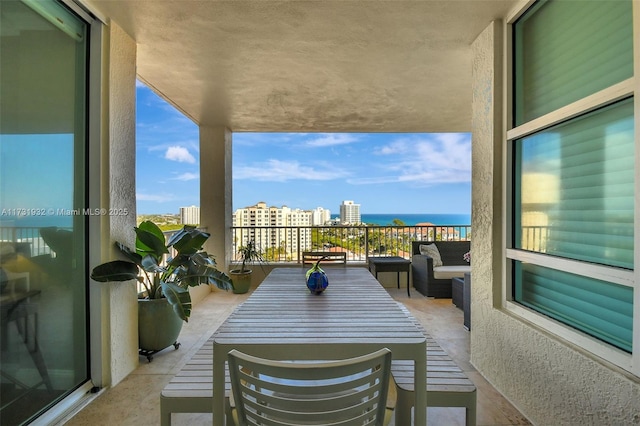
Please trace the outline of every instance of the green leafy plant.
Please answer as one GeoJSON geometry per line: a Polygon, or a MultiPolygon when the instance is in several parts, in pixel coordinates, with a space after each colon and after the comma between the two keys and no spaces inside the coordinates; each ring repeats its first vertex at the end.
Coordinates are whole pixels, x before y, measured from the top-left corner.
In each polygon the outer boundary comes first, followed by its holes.
{"type": "Polygon", "coordinates": [[[241,267],[238,273],[245,273],[249,270],[245,267],[247,263],[251,264],[252,263],[258,262],[262,267],[262,263],[265,261],[262,253],[256,246],[255,241],[251,240],[246,245],[238,247],[238,253],[242,262],[241,267]]]}
{"type": "Polygon", "coordinates": [[[217,269],[215,259],[201,248],[210,235],[192,226],[186,225],[180,230],[175,232],[167,242],[161,229],[152,221],[145,221],[135,228],[136,238],[135,251],[117,241],[116,246],[129,260],[117,260],[104,263],[95,267],[90,276],[97,282],[107,282],[136,280],[144,285],[145,291],[139,297],[153,299],[166,298],[181,319],[187,322],[191,312],[191,299],[188,288],[202,284],[213,284],[221,289],[228,290],[233,288],[231,278],[217,269]],[[170,252],[171,247],[176,255],[165,258],[170,252]]]}

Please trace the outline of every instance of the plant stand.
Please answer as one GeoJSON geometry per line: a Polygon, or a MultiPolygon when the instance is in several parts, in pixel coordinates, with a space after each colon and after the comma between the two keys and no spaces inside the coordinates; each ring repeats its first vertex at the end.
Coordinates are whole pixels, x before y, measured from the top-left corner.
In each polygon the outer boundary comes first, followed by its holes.
{"type": "Polygon", "coordinates": [[[139,354],[147,357],[150,362],[154,354],[173,345],[176,350],[179,347],[178,338],[184,322],[174,312],[172,307],[164,297],[160,299],[138,299],[138,342],[139,354]]]}
{"type": "MultiPolygon", "coordinates": [[[[158,350],[151,350],[139,349],[139,355],[145,356],[150,363],[153,359],[153,355],[159,352],[164,349],[158,350]]],[[[173,344],[175,350],[177,350],[181,344],[179,342],[175,341],[173,344]]]]}

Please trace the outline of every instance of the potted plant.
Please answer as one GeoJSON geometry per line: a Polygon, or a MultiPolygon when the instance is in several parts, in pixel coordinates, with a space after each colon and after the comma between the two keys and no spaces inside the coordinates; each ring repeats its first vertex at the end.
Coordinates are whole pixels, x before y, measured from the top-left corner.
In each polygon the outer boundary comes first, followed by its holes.
{"type": "Polygon", "coordinates": [[[262,265],[264,261],[264,257],[261,251],[256,246],[255,241],[251,240],[245,245],[239,247],[237,253],[238,253],[242,263],[240,269],[234,269],[229,272],[232,277],[233,285],[233,292],[239,294],[245,293],[249,290],[251,283],[251,278],[252,270],[247,268],[246,265],[258,262],[262,265]]]}
{"type": "Polygon", "coordinates": [[[136,247],[132,249],[117,241],[116,246],[130,260],[115,260],[97,266],[92,270],[91,278],[99,282],[109,282],[135,280],[143,285],[145,290],[138,294],[138,324],[140,353],[145,355],[151,360],[150,355],[173,344],[176,349],[179,345],[176,340],[184,322],[188,321],[192,305],[188,288],[202,284],[215,284],[218,288],[226,290],[233,288],[231,280],[226,274],[218,270],[214,258],[201,249],[203,245],[210,235],[189,225],[176,232],[166,241],[162,231],[154,222],[146,221],[135,228],[136,238],[136,247]],[[172,247],[175,254],[165,259],[172,247]]]}

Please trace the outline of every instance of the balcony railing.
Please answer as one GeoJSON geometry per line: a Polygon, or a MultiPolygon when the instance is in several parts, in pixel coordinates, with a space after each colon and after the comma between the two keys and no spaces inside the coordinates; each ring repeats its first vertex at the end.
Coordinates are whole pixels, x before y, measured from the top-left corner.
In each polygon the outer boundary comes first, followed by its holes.
{"type": "Polygon", "coordinates": [[[236,226],[232,227],[234,262],[239,261],[237,253],[239,247],[250,241],[255,241],[257,247],[264,253],[266,261],[274,263],[301,263],[302,251],[343,251],[347,253],[347,263],[366,263],[371,256],[399,256],[407,259],[411,258],[411,241],[471,240],[471,225],[393,226],[236,226]]]}
{"type": "Polygon", "coordinates": [[[28,257],[33,257],[52,253],[51,249],[41,236],[39,227],[0,227],[0,245],[6,244],[10,244],[10,251],[5,251],[2,253],[9,254],[16,253],[28,257]]]}
{"type": "MultiPolygon", "coordinates": [[[[366,263],[371,256],[399,256],[407,259],[411,258],[411,241],[471,240],[471,225],[434,225],[430,226],[256,226],[246,227],[236,226],[232,227],[233,239],[232,262],[239,261],[237,253],[239,247],[252,239],[265,255],[265,260],[271,263],[301,263],[302,251],[343,251],[347,253],[347,263],[366,263]]],[[[14,249],[27,257],[51,253],[51,249],[40,236],[40,228],[34,227],[30,228],[0,227],[0,243],[12,245],[14,249]]],[[[176,231],[166,231],[164,235],[168,238],[176,231]]]]}

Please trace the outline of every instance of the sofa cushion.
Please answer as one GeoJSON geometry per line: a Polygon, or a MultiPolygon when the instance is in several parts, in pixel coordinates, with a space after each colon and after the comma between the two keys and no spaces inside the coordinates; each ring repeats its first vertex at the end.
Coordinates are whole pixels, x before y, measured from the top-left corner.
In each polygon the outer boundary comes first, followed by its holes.
{"type": "Polygon", "coordinates": [[[434,279],[450,279],[456,277],[464,277],[464,273],[470,273],[471,269],[470,265],[455,265],[451,266],[444,266],[434,267],[434,279]]]}
{"type": "Polygon", "coordinates": [[[435,244],[430,244],[426,245],[420,245],[419,249],[421,255],[426,255],[432,258],[434,267],[440,267],[444,264],[441,259],[440,252],[435,244]]]}

